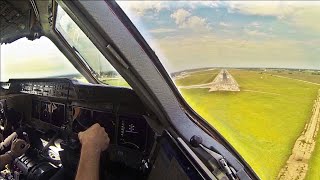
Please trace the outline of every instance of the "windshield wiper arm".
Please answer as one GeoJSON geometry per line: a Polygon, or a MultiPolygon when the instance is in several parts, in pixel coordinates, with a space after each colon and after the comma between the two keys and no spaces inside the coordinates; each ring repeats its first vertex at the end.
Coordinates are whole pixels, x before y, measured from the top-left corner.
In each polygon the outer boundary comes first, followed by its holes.
{"type": "MultiPolygon", "coordinates": [[[[229,179],[234,180],[238,179],[235,171],[234,168],[228,165],[227,161],[221,154],[217,153],[209,148],[202,144],[202,138],[197,136],[192,136],[190,140],[190,144],[194,147],[196,148],[200,147],[212,157],[213,157],[220,166],[225,172],[229,179]]],[[[214,172],[215,167],[214,163],[213,165],[210,158],[208,161],[207,159],[208,164],[212,167],[210,167],[214,172]]]]}

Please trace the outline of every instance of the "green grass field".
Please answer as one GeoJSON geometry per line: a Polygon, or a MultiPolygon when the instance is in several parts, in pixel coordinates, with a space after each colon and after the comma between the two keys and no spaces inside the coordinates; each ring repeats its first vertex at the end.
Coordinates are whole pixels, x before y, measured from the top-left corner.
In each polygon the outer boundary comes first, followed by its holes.
{"type": "Polygon", "coordinates": [[[320,84],[320,72],[305,71],[296,71],[280,70],[276,70],[269,73],[271,74],[283,76],[291,78],[303,80],[311,82],[320,84]]]}
{"type": "Polygon", "coordinates": [[[317,142],[314,152],[313,150],[312,158],[309,163],[309,168],[307,174],[306,179],[311,180],[319,180],[320,178],[320,170],[319,172],[320,166],[320,136],[319,133],[316,142],[317,142]]]}
{"type": "MultiPolygon", "coordinates": [[[[278,173],[290,155],[293,146],[297,138],[301,133],[305,125],[310,119],[314,99],[315,99],[320,85],[310,84],[292,79],[282,78],[270,75],[277,72],[262,73],[262,71],[255,71],[234,69],[229,71],[237,81],[241,88],[241,92],[208,92],[208,89],[180,89],[183,96],[193,109],[197,112],[222,134],[236,149],[252,167],[261,179],[275,179],[278,173]]],[[[211,71],[195,72],[183,78],[180,78],[175,81],[178,86],[184,86],[211,82],[220,70],[213,70],[211,71]]],[[[320,164],[319,155],[312,158],[310,163],[311,169],[308,173],[308,178],[311,179],[315,176],[319,177],[319,172],[316,170],[315,165],[319,170],[320,164]]],[[[302,75],[296,76],[282,71],[279,75],[316,82],[313,78],[320,76],[316,75],[312,78],[311,74],[304,77],[302,75]]],[[[315,153],[320,154],[320,144],[316,148],[315,153]]]]}
{"type": "Polygon", "coordinates": [[[112,79],[102,78],[98,80],[102,81],[104,83],[112,86],[125,87],[131,88],[129,84],[122,78],[112,79]]]}
{"type": "Polygon", "coordinates": [[[198,72],[191,73],[191,76],[186,77],[179,79],[178,78],[175,82],[177,86],[185,86],[197,84],[201,84],[210,83],[215,77],[219,72],[219,70],[212,70],[208,71],[198,72]]]}

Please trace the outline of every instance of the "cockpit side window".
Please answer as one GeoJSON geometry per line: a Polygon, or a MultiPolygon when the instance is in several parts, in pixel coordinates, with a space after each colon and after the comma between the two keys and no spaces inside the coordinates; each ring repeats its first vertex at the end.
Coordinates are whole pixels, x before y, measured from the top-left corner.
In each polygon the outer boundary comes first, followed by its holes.
{"type": "Polygon", "coordinates": [[[98,49],[89,38],[81,29],[63,9],[58,5],[56,18],[55,25],[55,29],[67,42],[73,50],[79,57],[87,67],[98,80],[103,83],[110,85],[126,87],[130,87],[128,83],[125,80],[116,70],[109,62],[105,57],[98,49]]]}

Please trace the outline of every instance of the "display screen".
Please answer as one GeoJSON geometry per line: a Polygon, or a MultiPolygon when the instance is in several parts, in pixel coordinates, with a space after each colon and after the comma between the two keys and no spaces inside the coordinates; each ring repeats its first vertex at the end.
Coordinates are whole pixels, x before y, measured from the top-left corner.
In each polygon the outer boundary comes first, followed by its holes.
{"type": "Polygon", "coordinates": [[[153,169],[149,175],[149,179],[156,179],[160,176],[164,179],[172,179],[172,177],[175,177],[175,179],[182,179],[186,180],[191,179],[191,180],[196,179],[209,179],[209,177],[202,177],[202,176],[187,157],[180,149],[174,141],[175,141],[169,134],[168,132],[164,132],[163,136],[160,139],[159,144],[160,146],[158,156],[154,164],[154,166],[158,168],[153,169]],[[167,173],[162,173],[165,172],[167,173]]]}
{"type": "Polygon", "coordinates": [[[118,145],[119,145],[133,149],[138,149],[136,150],[144,151],[146,147],[147,137],[147,129],[148,127],[146,122],[144,118],[142,117],[123,116],[119,116],[118,138],[118,145]]]}
{"type": "Polygon", "coordinates": [[[52,103],[51,106],[52,110],[51,108],[51,123],[54,125],[59,127],[63,125],[65,121],[65,105],[63,104],[56,103],[52,103]]]}
{"type": "Polygon", "coordinates": [[[104,127],[106,132],[107,132],[110,139],[110,143],[114,144],[114,139],[116,127],[116,120],[115,116],[111,113],[101,112],[97,111],[93,111],[93,118],[94,122],[100,123],[99,124],[103,127],[104,127]]]}
{"type": "Polygon", "coordinates": [[[6,122],[6,116],[5,112],[6,114],[5,110],[6,106],[5,105],[5,100],[0,100],[0,130],[1,134],[3,130],[4,131],[5,127],[4,129],[6,122]]]}
{"type": "Polygon", "coordinates": [[[47,102],[43,101],[33,100],[32,103],[32,117],[36,119],[40,119],[42,121],[59,127],[63,125],[65,121],[65,105],[63,104],[52,102],[47,102]]]}
{"type": "Polygon", "coordinates": [[[51,123],[51,113],[50,115],[51,107],[51,103],[49,102],[43,102],[42,100],[40,108],[40,120],[45,122],[47,123],[51,123]]]}
{"type": "Polygon", "coordinates": [[[32,117],[38,119],[40,119],[40,101],[34,100],[32,100],[32,117]]]}
{"type": "Polygon", "coordinates": [[[94,122],[92,118],[92,111],[88,109],[77,107],[73,107],[73,118],[74,122],[77,122],[80,126],[81,127],[80,131],[82,131],[88,128],[92,125],[94,124],[94,122]]]}
{"type": "Polygon", "coordinates": [[[110,143],[114,143],[115,132],[116,128],[116,119],[114,115],[110,112],[111,113],[106,112],[96,111],[79,107],[73,107],[73,128],[76,133],[80,132],[85,130],[91,126],[96,123],[100,123],[100,126],[104,127],[106,132],[107,132],[110,139],[110,143]]]}

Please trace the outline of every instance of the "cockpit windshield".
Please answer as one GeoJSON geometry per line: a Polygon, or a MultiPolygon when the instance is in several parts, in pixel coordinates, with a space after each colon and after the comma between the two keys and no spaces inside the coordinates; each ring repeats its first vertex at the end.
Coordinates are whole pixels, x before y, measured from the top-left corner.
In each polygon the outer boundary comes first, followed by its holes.
{"type": "Polygon", "coordinates": [[[1,44],[0,69],[0,81],[3,82],[9,81],[9,79],[34,78],[67,78],[87,83],[87,81],[59,50],[51,40],[46,37],[41,37],[41,38],[31,41],[26,38],[22,38],[16,41],[9,44],[1,44]]]}
{"type": "Polygon", "coordinates": [[[262,179],[295,179],[295,177],[310,179],[319,179],[320,151],[320,135],[318,131],[320,120],[320,50],[319,46],[320,42],[320,2],[292,1],[134,1],[116,1],[120,6],[154,51],[172,79],[182,96],[194,111],[198,113],[205,121],[216,129],[239,153],[251,166],[262,179]]]}

